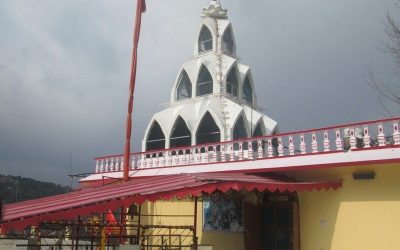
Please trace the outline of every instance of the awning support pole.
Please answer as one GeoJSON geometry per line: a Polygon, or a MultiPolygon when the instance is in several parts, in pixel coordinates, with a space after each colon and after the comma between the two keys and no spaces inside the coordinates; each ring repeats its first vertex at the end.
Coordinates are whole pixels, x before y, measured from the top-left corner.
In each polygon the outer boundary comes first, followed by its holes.
{"type": "Polygon", "coordinates": [[[197,206],[198,198],[196,195],[194,201],[195,201],[194,208],[194,221],[193,238],[194,250],[197,250],[198,239],[197,238],[197,206]]]}

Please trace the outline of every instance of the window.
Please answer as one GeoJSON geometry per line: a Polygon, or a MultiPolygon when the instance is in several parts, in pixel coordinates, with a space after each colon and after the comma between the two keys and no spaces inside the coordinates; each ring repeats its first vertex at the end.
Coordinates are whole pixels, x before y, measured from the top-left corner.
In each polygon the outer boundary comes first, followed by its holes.
{"type": "Polygon", "coordinates": [[[265,135],[264,130],[265,132],[265,128],[263,123],[262,120],[261,120],[256,127],[253,133],[253,137],[257,137],[265,135]]]}
{"type": "Polygon", "coordinates": [[[243,100],[251,104],[253,103],[253,90],[250,81],[249,76],[247,76],[244,82],[243,87],[243,100]]]}
{"type": "Polygon", "coordinates": [[[193,97],[192,96],[192,84],[185,70],[183,70],[180,76],[178,81],[177,94],[177,100],[181,100],[189,98],[193,97]]]}
{"type": "Polygon", "coordinates": [[[175,122],[172,132],[170,142],[170,147],[172,148],[177,147],[190,146],[191,144],[191,133],[182,117],[179,116],[175,122]]]}
{"type": "Polygon", "coordinates": [[[213,80],[211,75],[207,68],[203,65],[202,64],[197,82],[197,88],[196,95],[199,96],[205,95],[208,94],[213,93],[213,80]]]}
{"type": "Polygon", "coordinates": [[[224,33],[222,38],[223,42],[222,45],[222,49],[223,53],[230,55],[232,55],[234,52],[234,43],[232,31],[231,27],[228,27],[224,33]]]}
{"type": "Polygon", "coordinates": [[[196,142],[197,144],[201,144],[215,142],[219,142],[220,140],[220,130],[213,118],[209,112],[207,112],[203,117],[200,122],[200,124],[197,130],[196,137],[196,142]]]}
{"type": "Polygon", "coordinates": [[[148,151],[160,149],[164,149],[165,147],[165,136],[158,122],[154,121],[154,123],[153,123],[148,136],[146,144],[146,150],[148,151]]]}
{"type": "Polygon", "coordinates": [[[232,95],[234,96],[238,96],[238,82],[236,70],[234,65],[233,67],[229,73],[228,75],[226,84],[227,88],[227,93],[232,95]]]}
{"type": "Polygon", "coordinates": [[[201,30],[198,42],[198,49],[199,53],[201,53],[209,51],[213,49],[213,42],[212,35],[210,31],[207,27],[203,25],[203,26],[201,29],[201,30]]]}
{"type": "Polygon", "coordinates": [[[243,117],[242,115],[237,121],[235,127],[234,126],[233,136],[233,140],[239,140],[237,139],[248,138],[247,133],[243,117]]]}

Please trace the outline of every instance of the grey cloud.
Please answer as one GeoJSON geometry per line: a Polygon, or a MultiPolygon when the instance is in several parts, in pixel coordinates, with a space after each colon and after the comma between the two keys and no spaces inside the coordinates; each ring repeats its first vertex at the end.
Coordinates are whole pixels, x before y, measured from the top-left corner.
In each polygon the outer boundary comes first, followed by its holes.
{"type": "MultiPolygon", "coordinates": [[[[122,153],[123,147],[131,54],[134,7],[135,1],[117,1],[95,0],[83,1],[17,0],[13,1],[0,1],[0,141],[0,173],[18,174],[61,183],[69,183],[69,154],[71,153],[74,172],[93,172],[93,156],[122,153]]],[[[373,68],[379,76],[385,78],[392,73],[393,67],[391,58],[377,50],[377,46],[385,39],[383,21],[386,11],[394,6],[394,1],[355,0],[351,1],[322,1],[318,0],[296,1],[234,1],[221,1],[228,8],[238,46],[238,53],[243,63],[250,65],[255,79],[259,105],[265,107],[266,113],[279,122],[281,131],[296,130],[362,120],[381,118],[382,114],[376,93],[365,84],[364,77],[369,66],[373,68]]],[[[164,1],[147,0],[148,11],[144,14],[139,52],[139,62],[135,102],[133,136],[133,148],[139,151],[144,130],[152,114],[162,108],[159,104],[169,101],[170,91],[181,64],[191,56],[201,10],[209,1],[168,0],[164,1]]]]}

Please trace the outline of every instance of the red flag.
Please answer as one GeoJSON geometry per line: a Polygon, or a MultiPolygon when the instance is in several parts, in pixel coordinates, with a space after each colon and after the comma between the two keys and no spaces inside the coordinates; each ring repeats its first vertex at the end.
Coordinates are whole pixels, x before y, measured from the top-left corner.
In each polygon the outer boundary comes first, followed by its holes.
{"type": "Polygon", "coordinates": [[[107,226],[106,229],[106,235],[114,234],[118,234],[119,232],[119,228],[115,226],[119,224],[118,223],[114,215],[110,209],[108,209],[106,216],[106,223],[111,226],[107,226]]]}

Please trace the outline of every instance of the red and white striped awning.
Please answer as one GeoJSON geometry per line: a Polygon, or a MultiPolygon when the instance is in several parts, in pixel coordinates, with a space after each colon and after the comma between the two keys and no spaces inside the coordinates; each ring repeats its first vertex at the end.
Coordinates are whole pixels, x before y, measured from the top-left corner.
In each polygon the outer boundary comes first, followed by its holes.
{"type": "Polygon", "coordinates": [[[127,207],[134,203],[141,204],[146,201],[168,200],[174,197],[181,198],[189,196],[200,196],[204,193],[211,193],[217,190],[224,192],[231,190],[243,190],[251,191],[255,190],[262,191],[306,191],[326,189],[336,189],[341,187],[342,181],[330,182],[302,182],[279,178],[271,177],[264,177],[253,175],[249,175],[242,173],[203,173],[201,174],[185,174],[166,176],[159,176],[136,178],[128,182],[109,185],[93,188],[89,188],[65,194],[5,205],[3,211],[1,226],[3,232],[12,229],[20,230],[29,225],[38,225],[45,220],[69,220],[79,216],[86,216],[95,213],[102,213],[109,209],[115,209],[122,206],[127,207]]]}

